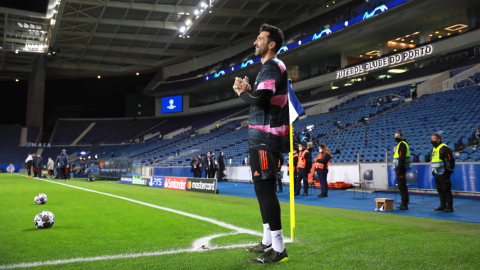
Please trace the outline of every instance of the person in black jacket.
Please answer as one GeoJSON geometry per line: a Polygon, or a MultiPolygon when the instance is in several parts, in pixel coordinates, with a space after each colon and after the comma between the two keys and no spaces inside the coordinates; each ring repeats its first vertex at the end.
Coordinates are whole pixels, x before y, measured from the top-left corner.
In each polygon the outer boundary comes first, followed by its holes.
{"type": "Polygon", "coordinates": [[[312,165],[312,161],[310,152],[306,149],[306,145],[302,143],[298,145],[299,152],[298,150],[298,161],[297,166],[298,170],[295,188],[295,194],[296,196],[300,195],[301,185],[303,179],[304,192],[301,196],[308,196],[308,175],[311,169],[312,165]]]}
{"type": "Polygon", "coordinates": [[[217,181],[220,182],[224,181],[223,178],[224,176],[223,172],[225,169],[225,164],[224,160],[223,151],[220,151],[220,154],[218,158],[218,166],[217,177],[217,181]]]}
{"type": "Polygon", "coordinates": [[[436,211],[450,212],[454,212],[453,207],[453,198],[451,190],[452,185],[450,176],[453,172],[455,166],[455,162],[453,154],[450,148],[446,144],[442,143],[440,135],[435,133],[431,137],[431,142],[433,147],[431,163],[432,171],[433,176],[434,174],[436,187],[440,198],[440,206],[433,209],[436,211]]]}
{"type": "Polygon", "coordinates": [[[197,171],[198,164],[198,160],[196,156],[193,156],[193,157],[190,164],[191,168],[191,172],[193,173],[193,177],[196,178],[197,178],[198,170],[197,171]]]}
{"type": "Polygon", "coordinates": [[[278,170],[276,175],[277,185],[277,189],[278,187],[277,193],[282,193],[283,191],[282,174],[281,167],[284,163],[284,159],[283,155],[280,155],[278,166],[278,170]]]}
{"type": "Polygon", "coordinates": [[[43,159],[39,153],[37,156],[35,165],[36,169],[36,173],[38,177],[41,177],[42,173],[43,165],[43,159]]]}
{"type": "Polygon", "coordinates": [[[409,197],[407,184],[406,179],[406,172],[410,167],[410,156],[409,147],[406,139],[404,139],[401,132],[397,131],[394,136],[395,136],[395,141],[397,145],[395,149],[394,160],[394,168],[396,175],[397,183],[401,197],[402,203],[397,208],[401,210],[408,210],[409,197]]]}
{"type": "Polygon", "coordinates": [[[32,154],[33,163],[32,164],[32,168],[34,173],[34,177],[37,177],[37,168],[36,166],[37,158],[35,154],[32,154]]]}
{"type": "Polygon", "coordinates": [[[321,194],[318,195],[318,197],[328,197],[328,187],[327,176],[330,162],[332,157],[329,148],[324,144],[320,144],[319,147],[319,158],[316,159],[317,166],[316,170],[320,181],[321,187],[321,194]]]}
{"type": "Polygon", "coordinates": [[[207,152],[205,158],[203,160],[203,168],[205,172],[204,178],[209,178],[210,176],[210,171],[211,163],[210,152],[207,152]]]}
{"type": "Polygon", "coordinates": [[[65,175],[66,171],[66,170],[69,166],[69,159],[66,153],[66,151],[64,148],[57,158],[55,164],[57,168],[58,180],[59,183],[60,179],[65,179],[65,183],[67,180],[67,179],[65,175]]]}
{"type": "Polygon", "coordinates": [[[201,155],[200,154],[197,158],[198,162],[197,171],[197,178],[201,178],[202,177],[203,169],[203,163],[204,165],[203,159],[201,155]]]}
{"type": "Polygon", "coordinates": [[[211,155],[211,172],[210,170],[211,175],[210,178],[215,178],[215,173],[217,172],[218,168],[218,162],[216,160],[214,152],[212,152],[211,155]]]}

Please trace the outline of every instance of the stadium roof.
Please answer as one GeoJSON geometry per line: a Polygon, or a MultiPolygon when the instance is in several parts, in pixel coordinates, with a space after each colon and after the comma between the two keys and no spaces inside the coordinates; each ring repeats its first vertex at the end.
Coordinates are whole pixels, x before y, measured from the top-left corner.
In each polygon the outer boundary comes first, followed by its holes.
{"type": "MultiPolygon", "coordinates": [[[[311,15],[328,3],[325,0],[112,0],[49,0],[48,13],[44,14],[0,7],[0,38],[2,42],[0,76],[5,78],[22,76],[27,77],[31,71],[36,57],[40,54],[50,53],[47,63],[47,77],[65,76],[71,77],[154,70],[162,66],[187,60],[232,45],[257,32],[260,25],[265,22],[276,25],[284,25],[302,13],[311,15]]],[[[349,0],[336,2],[351,2],[349,0]]]]}

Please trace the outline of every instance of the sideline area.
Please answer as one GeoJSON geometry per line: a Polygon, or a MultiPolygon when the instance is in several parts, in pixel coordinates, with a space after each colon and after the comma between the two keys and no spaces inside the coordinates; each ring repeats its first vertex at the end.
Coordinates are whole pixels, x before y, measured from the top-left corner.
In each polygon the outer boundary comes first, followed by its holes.
{"type": "MultiPolygon", "coordinates": [[[[400,211],[395,207],[401,203],[395,202],[393,212],[378,212],[379,215],[384,214],[393,214],[420,217],[456,221],[476,223],[480,223],[480,215],[476,214],[480,212],[480,197],[456,196],[452,197],[454,201],[453,205],[455,212],[450,213],[439,212],[432,210],[439,205],[439,199],[437,194],[423,194],[423,201],[409,204],[409,211],[400,211]]],[[[374,212],[375,204],[375,193],[368,193],[368,198],[354,197],[353,189],[347,190],[329,190],[328,197],[324,198],[316,197],[321,191],[317,189],[314,193],[311,187],[308,196],[295,196],[295,204],[302,204],[363,211],[374,212]]],[[[250,198],[256,198],[252,183],[234,182],[221,182],[216,185],[222,195],[250,198]]],[[[289,202],[289,186],[284,187],[283,193],[277,193],[280,202],[289,202]]],[[[395,192],[378,192],[377,198],[388,198],[395,199],[395,192]]],[[[421,200],[421,195],[417,193],[410,193],[410,199],[412,202],[421,200]]],[[[361,193],[356,193],[356,196],[361,196],[361,193]]],[[[401,197],[397,194],[397,201],[401,197]]]]}

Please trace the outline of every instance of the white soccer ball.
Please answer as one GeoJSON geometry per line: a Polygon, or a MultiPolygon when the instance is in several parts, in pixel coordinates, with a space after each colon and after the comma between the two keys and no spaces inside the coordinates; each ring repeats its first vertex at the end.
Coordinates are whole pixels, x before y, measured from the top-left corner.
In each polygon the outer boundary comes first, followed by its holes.
{"type": "Polygon", "coordinates": [[[55,217],[52,212],[48,211],[42,211],[35,216],[34,221],[35,226],[39,229],[46,229],[50,228],[54,225],[55,221],[55,217]]]}
{"type": "Polygon", "coordinates": [[[47,195],[43,193],[40,193],[36,195],[34,200],[36,204],[44,204],[46,203],[48,198],[47,199],[47,195]]]}

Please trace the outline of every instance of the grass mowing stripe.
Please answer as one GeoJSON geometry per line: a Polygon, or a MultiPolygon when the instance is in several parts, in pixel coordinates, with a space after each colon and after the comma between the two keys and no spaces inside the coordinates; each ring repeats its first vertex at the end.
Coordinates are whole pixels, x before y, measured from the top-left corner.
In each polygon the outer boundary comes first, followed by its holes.
{"type": "MultiPolygon", "coordinates": [[[[32,178],[34,179],[56,184],[62,185],[82,190],[112,197],[128,201],[155,208],[162,210],[197,219],[212,223],[219,226],[229,229],[237,231],[239,233],[245,233],[254,235],[263,236],[263,233],[256,231],[239,227],[220,221],[213,219],[177,210],[155,205],[128,198],[107,193],[79,187],[52,181],[38,178],[32,178]]],[[[285,240],[288,241],[288,239],[285,240]]]]}

